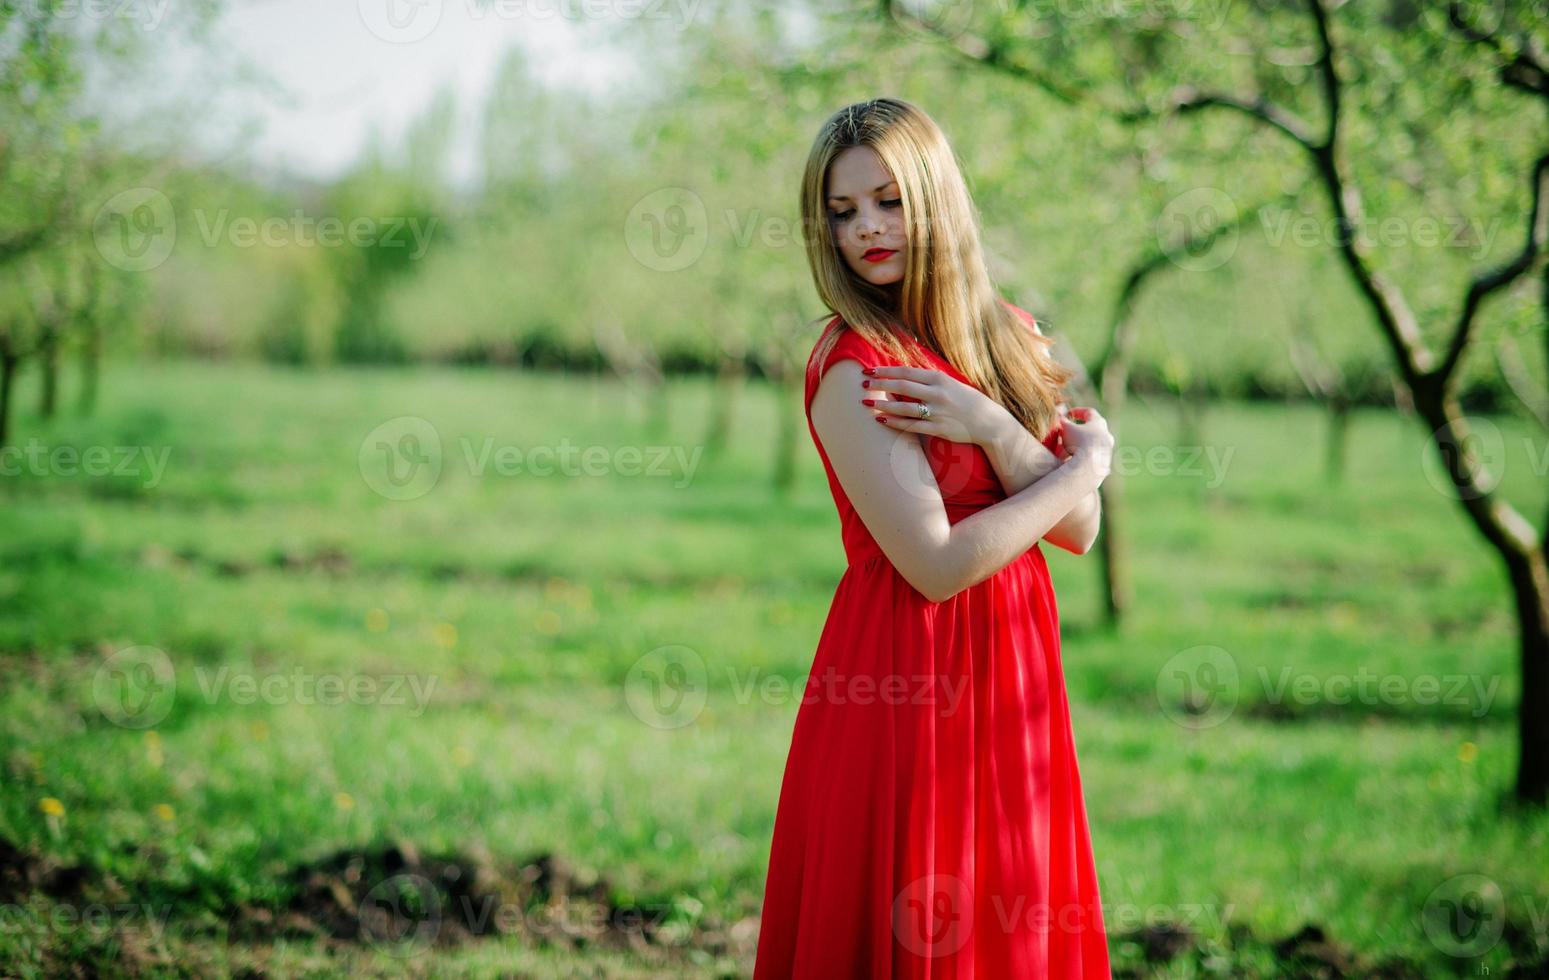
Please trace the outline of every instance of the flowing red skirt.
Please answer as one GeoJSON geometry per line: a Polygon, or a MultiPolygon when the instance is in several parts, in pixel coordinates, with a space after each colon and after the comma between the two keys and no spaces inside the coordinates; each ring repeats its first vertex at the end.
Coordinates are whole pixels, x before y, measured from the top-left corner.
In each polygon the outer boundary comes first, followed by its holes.
{"type": "Polygon", "coordinates": [[[754,979],[862,977],[955,978],[1107,978],[1111,976],[1097,882],[1060,664],[1057,614],[1043,556],[1036,547],[990,578],[937,605],[926,601],[881,555],[848,567],[838,587],[797,715],[775,821],[754,979]]]}

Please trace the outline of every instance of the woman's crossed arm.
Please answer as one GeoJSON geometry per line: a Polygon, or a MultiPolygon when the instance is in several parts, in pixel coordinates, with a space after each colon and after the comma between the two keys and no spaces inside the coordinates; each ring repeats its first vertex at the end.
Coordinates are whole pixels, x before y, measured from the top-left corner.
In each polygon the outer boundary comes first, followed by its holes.
{"type": "Polygon", "coordinates": [[[919,593],[937,603],[993,575],[1033,546],[1098,488],[1110,469],[1112,441],[1099,415],[1084,409],[1092,423],[1076,427],[1089,430],[1067,438],[1073,454],[1048,473],[1007,498],[952,525],[918,436],[879,425],[854,396],[862,381],[861,365],[851,358],[837,361],[824,374],[810,406],[813,425],[846,496],[892,564],[919,593]]]}

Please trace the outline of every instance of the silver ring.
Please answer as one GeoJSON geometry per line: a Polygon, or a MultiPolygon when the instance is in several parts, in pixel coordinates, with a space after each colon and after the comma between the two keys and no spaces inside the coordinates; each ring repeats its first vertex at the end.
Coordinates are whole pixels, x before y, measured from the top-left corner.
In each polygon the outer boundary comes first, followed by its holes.
{"type": "Polygon", "coordinates": [[[920,419],[928,419],[932,413],[929,405],[922,402],[921,404],[921,412],[920,419]]]}

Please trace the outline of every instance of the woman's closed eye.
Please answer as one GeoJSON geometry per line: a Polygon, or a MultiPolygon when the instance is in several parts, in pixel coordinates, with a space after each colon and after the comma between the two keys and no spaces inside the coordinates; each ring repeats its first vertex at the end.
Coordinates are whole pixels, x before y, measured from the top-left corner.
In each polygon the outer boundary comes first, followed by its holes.
{"type": "MultiPolygon", "coordinates": [[[[831,217],[838,221],[848,220],[854,213],[853,208],[845,211],[831,213],[831,217]]],[[[901,199],[886,200],[881,202],[882,205],[890,208],[901,206],[901,199]]]]}

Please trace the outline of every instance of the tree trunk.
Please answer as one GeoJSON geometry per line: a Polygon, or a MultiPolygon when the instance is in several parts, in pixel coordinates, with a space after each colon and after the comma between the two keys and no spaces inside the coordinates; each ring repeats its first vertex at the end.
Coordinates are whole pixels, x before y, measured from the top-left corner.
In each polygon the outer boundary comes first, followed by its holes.
{"type": "Polygon", "coordinates": [[[739,357],[726,356],[722,358],[715,382],[710,409],[710,423],[705,442],[706,454],[712,456],[721,453],[730,437],[738,396],[742,388],[745,375],[743,360],[739,357]]]}
{"type": "Polygon", "coordinates": [[[1196,396],[1187,389],[1180,389],[1177,395],[1175,406],[1177,411],[1177,427],[1176,446],[1181,447],[1194,447],[1203,445],[1202,439],[1203,395],[1196,396]]]}
{"type": "Polygon", "coordinates": [[[89,416],[94,413],[96,407],[102,342],[100,328],[92,324],[87,326],[80,358],[81,384],[77,404],[77,413],[82,416],[89,416]]]}
{"type": "Polygon", "coordinates": [[[788,495],[795,485],[796,479],[799,441],[796,409],[801,403],[802,393],[798,391],[788,371],[780,377],[776,386],[777,424],[773,485],[777,493],[782,496],[788,495]]]}
{"type": "Polygon", "coordinates": [[[1549,803],[1549,561],[1543,551],[1531,551],[1525,554],[1507,553],[1506,562],[1518,616],[1520,644],[1521,696],[1518,712],[1519,759],[1515,797],[1520,802],[1541,807],[1549,803]]]}
{"type": "Polygon", "coordinates": [[[40,350],[41,357],[40,364],[42,379],[39,406],[39,414],[44,419],[53,419],[57,406],[59,337],[55,334],[45,338],[40,350]]]}
{"type": "Polygon", "coordinates": [[[1119,543],[1122,539],[1122,478],[1117,474],[1111,473],[1099,488],[1102,517],[1102,525],[1098,539],[1099,553],[1101,557],[1104,586],[1105,620],[1110,627],[1120,624],[1127,610],[1129,590],[1128,572],[1123,550],[1119,543]]]}
{"type": "Polygon", "coordinates": [[[20,359],[9,346],[0,346],[0,447],[8,445],[10,418],[15,375],[20,359]]]}
{"type": "Polygon", "coordinates": [[[1328,403],[1328,436],[1325,461],[1325,476],[1328,483],[1333,486],[1339,485],[1343,479],[1344,465],[1347,453],[1350,406],[1349,400],[1341,392],[1332,396],[1328,403]]]}

